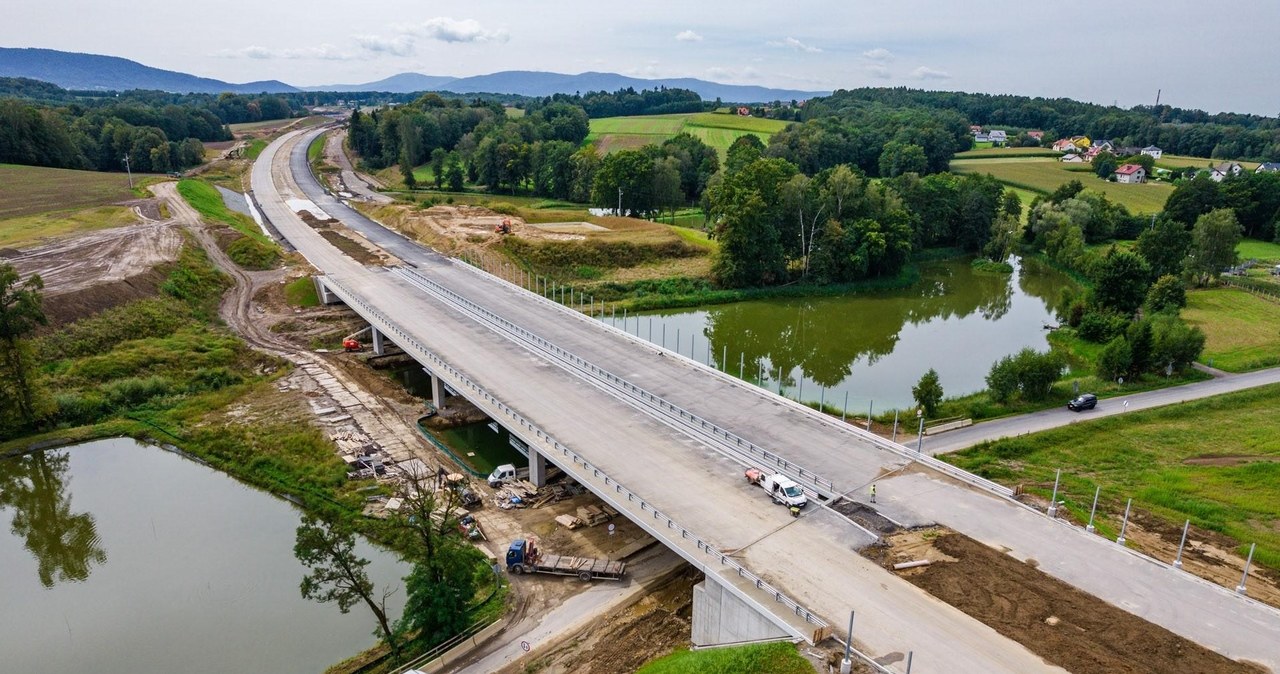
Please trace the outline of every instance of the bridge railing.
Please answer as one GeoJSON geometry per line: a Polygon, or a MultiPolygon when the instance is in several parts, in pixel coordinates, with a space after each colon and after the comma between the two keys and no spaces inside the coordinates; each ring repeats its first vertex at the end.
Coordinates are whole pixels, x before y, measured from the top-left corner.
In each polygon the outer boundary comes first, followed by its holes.
{"type": "MultiPolygon", "coordinates": [[[[326,276],[323,281],[351,307],[358,307],[366,319],[380,321],[379,329],[396,336],[395,343],[407,350],[411,348],[440,371],[445,372],[463,387],[501,413],[511,423],[535,437],[581,471],[590,475],[612,491],[614,496],[636,506],[642,514],[650,514],[656,528],[668,530],[668,539],[677,536],[683,542],[691,542],[701,555],[704,570],[707,558],[715,560],[733,574],[750,582],[755,589],[771,596],[775,603],[781,604],[797,617],[818,628],[815,634],[826,635],[829,624],[736,561],[678,523],[532,423],[424,346],[385,315],[334,279],[326,276]]],[[[814,641],[814,635],[806,635],[807,640],[814,641]]]]}
{"type": "Polygon", "coordinates": [[[737,453],[746,455],[752,462],[764,462],[771,465],[817,495],[833,498],[839,495],[831,480],[822,477],[815,472],[755,444],[700,416],[686,410],[665,399],[602,368],[518,325],[411,269],[399,268],[395,272],[419,286],[481,317],[486,321],[570,365],[594,379],[668,416],[672,415],[684,427],[715,438],[716,442],[737,453]]]}

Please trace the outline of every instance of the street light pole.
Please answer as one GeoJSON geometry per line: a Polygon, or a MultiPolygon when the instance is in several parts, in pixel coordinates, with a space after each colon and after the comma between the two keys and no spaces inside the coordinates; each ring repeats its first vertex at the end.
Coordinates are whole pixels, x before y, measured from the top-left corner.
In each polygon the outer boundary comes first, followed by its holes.
{"type": "Polygon", "coordinates": [[[923,434],[923,409],[917,409],[917,416],[919,420],[917,450],[918,454],[922,452],[923,434]]]}

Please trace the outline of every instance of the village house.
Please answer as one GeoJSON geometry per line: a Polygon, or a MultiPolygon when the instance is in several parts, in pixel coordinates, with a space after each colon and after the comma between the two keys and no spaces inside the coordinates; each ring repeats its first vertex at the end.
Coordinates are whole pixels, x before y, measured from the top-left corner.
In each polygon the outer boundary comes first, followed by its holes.
{"type": "Polygon", "coordinates": [[[975,134],[974,139],[976,143],[988,142],[991,140],[988,134],[980,132],[980,133],[975,134]]]}
{"type": "Polygon", "coordinates": [[[970,128],[970,133],[975,135],[981,133],[984,128],[980,125],[972,125],[968,128],[970,128]]]}
{"type": "Polygon", "coordinates": [[[1267,162],[1261,164],[1255,169],[1255,173],[1280,173],[1280,162],[1267,162]]]}
{"type": "Polygon", "coordinates": [[[1072,153],[1076,152],[1079,149],[1071,139],[1062,139],[1055,142],[1052,147],[1053,151],[1072,153]]]}
{"type": "Polygon", "coordinates": [[[1141,165],[1135,164],[1125,164],[1115,170],[1116,182],[1131,184],[1144,182],[1146,177],[1146,171],[1141,165]]]}
{"type": "Polygon", "coordinates": [[[1098,152],[1105,151],[1115,153],[1113,143],[1108,140],[1102,140],[1092,144],[1091,148],[1098,152]]]}
{"type": "Polygon", "coordinates": [[[1163,151],[1158,147],[1152,145],[1142,149],[1141,154],[1149,156],[1157,160],[1161,159],[1163,151]]]}
{"type": "Polygon", "coordinates": [[[1078,153],[1065,153],[1060,159],[1061,162],[1068,163],[1083,163],[1087,160],[1078,153]]]}
{"type": "Polygon", "coordinates": [[[1040,130],[1032,130],[1025,132],[1028,136],[1037,140],[1038,141],[1042,141],[1044,136],[1044,131],[1040,130]]]}
{"type": "Polygon", "coordinates": [[[1088,149],[1091,145],[1090,138],[1086,136],[1073,136],[1071,139],[1072,143],[1079,149],[1088,149]]]}
{"type": "Polygon", "coordinates": [[[1007,133],[1003,130],[992,130],[988,132],[988,136],[991,142],[996,143],[1003,143],[1007,142],[1007,133]]]}
{"type": "Polygon", "coordinates": [[[1243,171],[1243,167],[1238,162],[1224,162],[1213,166],[1209,170],[1209,178],[1216,182],[1220,182],[1228,177],[1232,177],[1240,175],[1243,171]]]}

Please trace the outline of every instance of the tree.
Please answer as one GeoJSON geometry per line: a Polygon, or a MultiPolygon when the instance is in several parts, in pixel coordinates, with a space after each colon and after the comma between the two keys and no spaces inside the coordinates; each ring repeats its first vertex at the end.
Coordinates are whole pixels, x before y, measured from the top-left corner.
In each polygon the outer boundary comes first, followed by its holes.
{"type": "Polygon", "coordinates": [[[1117,336],[1105,345],[1098,358],[1096,373],[1099,378],[1105,381],[1114,381],[1119,377],[1129,372],[1132,362],[1130,347],[1126,339],[1122,336],[1117,336]]]}
{"type": "Polygon", "coordinates": [[[0,264],[0,420],[13,415],[14,426],[35,423],[40,412],[31,356],[25,339],[37,326],[46,325],[48,321],[43,311],[40,292],[43,288],[43,280],[35,273],[21,283],[17,270],[10,264],[0,264]]]}
{"type": "Polygon", "coordinates": [[[1153,317],[1151,322],[1153,343],[1151,360],[1155,367],[1167,366],[1179,371],[1189,366],[1199,358],[1205,344],[1206,336],[1200,328],[1188,325],[1173,315],[1163,314],[1153,317]]]}
{"type": "Polygon", "coordinates": [[[924,150],[920,145],[892,141],[885,144],[878,163],[880,175],[887,178],[895,177],[907,173],[924,174],[928,172],[929,162],[924,150]]]}
{"type": "Polygon", "coordinates": [[[1126,251],[1120,251],[1114,248],[1094,265],[1092,276],[1095,284],[1093,291],[1094,302],[1104,309],[1112,310],[1125,315],[1131,315],[1143,304],[1150,282],[1150,268],[1142,257],[1126,251]]]}
{"type": "Polygon", "coordinates": [[[416,176],[414,175],[413,166],[407,156],[407,154],[402,154],[399,163],[399,168],[404,182],[407,188],[411,190],[415,189],[416,185],[416,176]]]}
{"type": "Polygon", "coordinates": [[[753,134],[746,134],[735,139],[726,152],[725,173],[734,174],[762,157],[765,147],[762,141],[753,134]]]}
{"type": "Polygon", "coordinates": [[[434,182],[437,190],[442,189],[445,182],[445,163],[448,152],[443,148],[437,147],[431,151],[431,167],[433,174],[434,182]]]}
{"type": "Polygon", "coordinates": [[[1237,220],[1233,211],[1229,209],[1218,209],[1200,216],[1193,227],[1190,253],[1186,262],[1186,271],[1197,278],[1202,286],[1224,269],[1234,266],[1238,260],[1236,248],[1242,237],[1242,229],[1237,220]]]}
{"type": "Polygon", "coordinates": [[[398,636],[387,617],[385,602],[391,591],[384,591],[380,598],[374,598],[377,590],[364,569],[370,562],[355,553],[355,535],[351,530],[341,525],[327,523],[307,514],[296,531],[295,556],[310,572],[302,579],[300,587],[302,597],[323,603],[336,602],[341,613],[348,613],[353,605],[363,602],[374,615],[378,625],[377,635],[387,641],[398,659],[399,655],[398,636]]]}
{"type": "Polygon", "coordinates": [[[930,368],[912,389],[912,395],[918,406],[923,410],[926,417],[934,417],[943,398],[943,389],[940,383],[938,374],[935,369],[930,368]]]}
{"type": "Polygon", "coordinates": [[[463,191],[465,177],[461,161],[457,152],[450,152],[446,161],[445,172],[445,178],[449,190],[455,192],[459,192],[463,191]]]}
{"type": "Polygon", "coordinates": [[[1148,313],[1157,313],[1168,310],[1175,312],[1186,306],[1187,300],[1185,287],[1181,279],[1172,275],[1163,275],[1153,284],[1148,292],[1143,305],[1148,313]]]}
{"type": "Polygon", "coordinates": [[[1154,362],[1154,339],[1151,325],[1149,320],[1144,319],[1131,324],[1127,329],[1125,337],[1129,346],[1130,356],[1130,362],[1129,373],[1135,377],[1151,369],[1154,362]]]}
{"type": "Polygon", "coordinates": [[[1138,237],[1135,250],[1146,259],[1154,276],[1158,277],[1180,273],[1191,244],[1191,234],[1182,223],[1167,217],[1159,217],[1153,224],[1151,228],[1143,231],[1138,237]]]}
{"type": "Polygon", "coordinates": [[[993,364],[986,379],[989,396],[998,402],[1006,402],[1019,392],[1026,400],[1039,400],[1047,396],[1060,375],[1064,364],[1064,359],[1058,353],[1051,351],[1041,354],[1030,348],[1025,348],[1017,354],[1005,357],[993,364]]]}
{"type": "Polygon", "coordinates": [[[1211,179],[1205,174],[1201,174],[1177,187],[1166,201],[1164,212],[1166,216],[1189,227],[1201,216],[1221,207],[1223,202],[1219,184],[1211,179]]]}

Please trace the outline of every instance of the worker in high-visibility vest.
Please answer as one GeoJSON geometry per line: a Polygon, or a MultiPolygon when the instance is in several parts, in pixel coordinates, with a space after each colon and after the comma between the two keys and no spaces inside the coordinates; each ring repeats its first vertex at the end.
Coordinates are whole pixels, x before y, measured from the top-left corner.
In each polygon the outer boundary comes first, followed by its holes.
{"type": "Polygon", "coordinates": [[[873,483],[870,487],[870,503],[876,503],[876,485],[873,483]]]}

